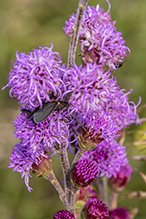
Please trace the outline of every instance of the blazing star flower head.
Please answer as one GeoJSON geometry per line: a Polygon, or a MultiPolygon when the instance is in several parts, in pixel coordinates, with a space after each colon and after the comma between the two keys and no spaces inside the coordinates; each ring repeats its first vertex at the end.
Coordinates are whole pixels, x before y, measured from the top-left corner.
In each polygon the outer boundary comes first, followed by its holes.
{"type": "Polygon", "coordinates": [[[72,215],[69,211],[65,210],[60,210],[62,211],[58,211],[54,216],[53,219],[75,219],[73,215],[73,213],[72,215]]]}
{"type": "MultiPolygon", "coordinates": [[[[110,11],[104,12],[104,10],[100,8],[98,4],[97,4],[96,8],[92,6],[87,6],[87,10],[86,8],[83,20],[82,25],[84,28],[85,22],[84,24],[85,20],[88,21],[89,17],[91,18],[93,23],[94,23],[98,22],[99,24],[104,23],[111,24],[112,20],[111,16],[108,12],[110,11]]],[[[66,35],[71,37],[72,35],[72,27],[74,26],[76,19],[76,14],[72,14],[69,19],[69,21],[65,21],[66,25],[63,29],[64,29],[66,35]]],[[[89,20],[89,24],[91,23],[89,20]]],[[[114,20],[113,25],[115,22],[114,20]]],[[[110,9],[110,4],[109,7],[110,9]]]]}
{"type": "Polygon", "coordinates": [[[98,169],[98,176],[101,177],[105,175],[106,175],[107,178],[109,178],[113,175],[115,178],[116,176],[116,172],[118,172],[122,166],[128,163],[128,161],[126,157],[127,154],[124,146],[122,146],[113,139],[112,139],[107,142],[106,140],[102,141],[96,146],[94,150],[87,152],[83,155],[82,159],[87,159],[87,158],[92,160],[95,161],[98,169]]]}
{"type": "Polygon", "coordinates": [[[22,140],[17,144],[16,144],[11,154],[10,161],[11,159],[10,163],[9,168],[14,168],[12,169],[16,172],[19,172],[21,175],[23,179],[24,176],[25,180],[25,183],[27,187],[29,192],[31,192],[32,188],[29,185],[29,177],[31,177],[29,171],[32,170],[32,164],[35,163],[37,165],[40,158],[40,156],[42,156],[47,157],[45,153],[45,145],[42,143],[38,144],[40,145],[36,145],[35,144],[36,148],[30,144],[28,144],[24,141],[22,140]],[[33,151],[34,149],[35,153],[33,151]]]}
{"type": "MultiPolygon", "coordinates": [[[[85,145],[83,140],[83,146],[82,143],[80,144],[88,150],[88,146],[90,151],[92,148],[93,150],[98,143],[104,139],[108,141],[108,139],[117,137],[118,136],[117,131],[118,133],[118,129],[115,123],[112,119],[108,112],[101,110],[99,113],[99,111],[96,113],[92,111],[90,111],[86,117],[81,118],[81,116],[79,117],[81,121],[81,122],[79,121],[84,128],[85,126],[85,131],[89,134],[87,135],[91,137],[89,138],[91,139],[87,140],[87,145],[86,143],[85,145]],[[90,145],[88,145],[88,141],[91,140],[90,145]],[[94,140],[96,139],[97,141],[94,140]],[[92,141],[93,139],[93,143],[92,141]],[[93,148],[92,147],[93,145],[93,148]]],[[[81,131],[82,139],[84,140],[84,134],[83,136],[81,131]]]]}
{"type": "Polygon", "coordinates": [[[76,187],[78,188],[88,186],[94,179],[98,172],[98,168],[97,167],[96,162],[88,159],[82,159],[78,161],[76,165],[72,168],[71,173],[71,180],[75,188],[76,187]]]}
{"type": "MultiPolygon", "coordinates": [[[[14,133],[16,138],[22,139],[22,140],[31,145],[30,149],[30,153],[35,156],[36,150],[37,152],[37,147],[39,147],[40,143],[44,143],[43,144],[48,152],[51,150],[54,150],[54,146],[57,144],[61,145],[62,143],[66,143],[66,147],[68,147],[68,142],[69,130],[67,122],[67,116],[65,121],[63,120],[64,118],[63,110],[62,109],[59,113],[55,111],[44,121],[41,122],[37,124],[34,123],[32,119],[30,120],[27,119],[27,113],[23,112],[18,116],[16,121],[14,121],[15,127],[16,128],[14,133]]],[[[30,110],[29,107],[28,110],[30,110]]]]}
{"type": "MultiPolygon", "coordinates": [[[[98,4],[96,8],[92,6],[88,6],[86,10],[82,21],[81,28],[79,35],[81,49],[82,51],[81,55],[82,57],[82,61],[86,64],[87,62],[91,63],[95,63],[94,62],[109,66],[112,69],[116,69],[119,65],[119,63],[123,63],[124,56],[128,56],[127,51],[130,53],[130,52],[129,48],[125,46],[125,42],[122,37],[121,38],[122,33],[117,31],[116,27],[114,26],[116,22],[111,22],[111,17],[108,13],[109,9],[108,12],[104,12],[103,9],[99,8],[98,4]]],[[[72,30],[75,23],[76,15],[72,14],[69,20],[70,21],[66,21],[66,26],[64,27],[65,33],[66,35],[71,36],[72,34],[72,30]]]]}
{"type": "Polygon", "coordinates": [[[113,219],[130,219],[130,214],[126,209],[122,208],[116,208],[116,209],[111,211],[110,213],[110,217],[108,218],[113,219]]]}
{"type": "MultiPolygon", "coordinates": [[[[53,170],[53,163],[51,157],[48,157],[40,156],[36,164],[35,161],[32,165],[33,173],[38,175],[36,176],[39,177],[44,176],[45,178],[46,174],[48,178],[51,177],[53,170]]],[[[47,152],[45,150],[44,154],[47,156],[47,152]]]]}
{"type": "Polygon", "coordinates": [[[136,107],[134,103],[128,101],[127,93],[122,92],[125,90],[120,90],[116,80],[111,74],[109,70],[105,72],[102,65],[98,65],[94,64],[88,64],[84,67],[80,66],[81,67],[74,65],[74,68],[70,68],[67,73],[68,81],[68,89],[71,93],[69,101],[69,104],[72,105],[77,113],[76,116],[78,117],[77,120],[81,122],[84,127],[90,131],[96,130],[94,134],[100,134],[102,138],[106,139],[107,136],[112,138],[116,137],[116,133],[126,127],[132,123],[138,122],[138,116],[136,112],[136,107]]]}
{"type": "Polygon", "coordinates": [[[119,171],[117,172],[116,173],[116,177],[112,176],[109,180],[109,184],[112,189],[117,191],[118,192],[122,191],[127,185],[129,182],[131,177],[132,171],[133,171],[131,166],[128,164],[127,164],[123,166],[122,165],[119,171]]]}
{"type": "Polygon", "coordinates": [[[66,88],[61,78],[62,76],[59,70],[61,61],[60,54],[52,50],[53,46],[52,44],[50,48],[46,47],[39,47],[39,49],[35,49],[27,55],[23,53],[18,54],[18,51],[16,54],[16,59],[13,63],[13,66],[10,72],[9,77],[9,82],[3,89],[6,87],[10,87],[11,88],[9,93],[11,97],[15,97],[19,100],[19,104],[24,104],[33,106],[33,107],[38,105],[42,106],[42,102],[50,101],[50,94],[53,92],[55,96],[59,97],[62,95],[62,91],[66,88]]]}
{"type": "Polygon", "coordinates": [[[90,203],[86,212],[86,219],[104,219],[108,218],[109,214],[109,211],[107,207],[104,203],[100,201],[95,200],[90,203]]]}

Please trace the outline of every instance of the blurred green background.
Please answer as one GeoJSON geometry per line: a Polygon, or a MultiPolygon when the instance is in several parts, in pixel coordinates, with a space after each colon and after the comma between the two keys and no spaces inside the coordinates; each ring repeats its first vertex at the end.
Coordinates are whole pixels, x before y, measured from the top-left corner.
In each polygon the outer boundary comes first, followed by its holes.
{"type": "MultiPolygon", "coordinates": [[[[0,2],[0,89],[8,82],[8,76],[11,66],[11,60],[15,59],[15,54],[17,50],[20,52],[30,52],[33,48],[37,49],[40,46],[46,46],[50,47],[50,43],[54,43],[54,51],[60,52],[62,57],[63,62],[67,63],[67,57],[69,42],[69,38],[66,37],[62,28],[65,26],[65,20],[68,20],[70,15],[75,12],[78,4],[77,0],[4,0],[0,2]]],[[[31,194],[27,190],[19,173],[13,173],[13,169],[7,169],[10,154],[14,146],[18,140],[12,137],[14,129],[12,122],[19,113],[19,107],[16,100],[9,97],[9,91],[8,88],[0,93],[0,219],[50,219],[59,210],[64,208],[56,192],[49,182],[42,178],[37,179],[34,175],[30,180],[30,186],[34,189],[31,194]]],[[[146,0],[111,0],[111,13],[113,20],[117,20],[116,24],[118,31],[123,32],[123,37],[126,41],[126,45],[131,49],[131,55],[125,61],[122,67],[117,70],[116,74],[119,85],[128,91],[133,87],[133,93],[128,97],[133,101],[137,103],[140,95],[142,98],[142,104],[146,103],[146,0]]],[[[120,205],[129,209],[136,207],[140,208],[136,219],[146,219],[146,199],[128,199],[120,202],[120,205]]],[[[126,189],[121,194],[138,190],[142,190],[146,191],[146,185],[138,173],[134,172],[131,181],[126,189]]],[[[105,0],[91,0],[88,4],[96,6],[97,2],[103,8],[107,10],[108,6],[105,0]]],[[[146,174],[146,162],[131,162],[132,165],[138,168],[146,174]]],[[[60,162],[54,157],[54,167],[57,175],[61,178],[60,162]]],[[[130,128],[140,130],[146,131],[146,124],[140,126],[130,128]]],[[[136,155],[136,151],[145,147],[144,145],[130,151],[131,155],[136,155]]],[[[140,137],[136,135],[126,138],[129,142],[140,137]]],[[[140,115],[146,118],[146,110],[140,115]]],[[[77,63],[80,64],[80,60],[77,56],[77,63]]]]}

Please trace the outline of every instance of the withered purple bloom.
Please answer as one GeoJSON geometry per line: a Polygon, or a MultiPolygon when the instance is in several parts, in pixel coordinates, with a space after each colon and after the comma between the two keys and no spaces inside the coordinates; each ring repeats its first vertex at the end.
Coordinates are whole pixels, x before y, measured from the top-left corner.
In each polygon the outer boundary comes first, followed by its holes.
{"type": "MultiPolygon", "coordinates": [[[[104,12],[97,4],[96,8],[92,6],[88,6],[86,10],[82,21],[81,28],[79,36],[81,49],[82,50],[81,54],[82,60],[86,65],[87,62],[92,63],[97,62],[95,63],[106,65],[110,67],[112,69],[117,69],[118,64],[123,62],[124,57],[130,55],[127,53],[131,53],[129,48],[125,46],[125,42],[122,37],[122,33],[117,31],[116,27],[115,26],[115,21],[111,22],[111,17],[108,12],[104,12]]],[[[66,21],[66,26],[64,27],[65,33],[66,35],[71,36],[72,34],[72,29],[74,25],[76,17],[76,15],[72,14],[69,20],[70,21],[66,21]]]]}

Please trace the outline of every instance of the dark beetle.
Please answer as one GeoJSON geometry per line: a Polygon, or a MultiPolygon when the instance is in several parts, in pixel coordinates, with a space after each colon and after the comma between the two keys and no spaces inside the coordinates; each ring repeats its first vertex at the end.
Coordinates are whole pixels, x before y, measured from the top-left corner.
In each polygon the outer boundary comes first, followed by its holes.
{"type": "Polygon", "coordinates": [[[50,101],[52,102],[43,103],[42,107],[40,109],[40,106],[39,106],[31,112],[30,110],[26,109],[22,109],[20,110],[28,115],[27,118],[29,119],[33,118],[34,123],[38,124],[39,123],[47,119],[48,116],[53,112],[58,109],[59,106],[61,106],[61,108],[67,108],[69,104],[67,102],[61,101],[50,101]]]}
{"type": "Polygon", "coordinates": [[[124,62],[117,62],[119,63],[115,64],[115,67],[118,68],[122,67],[123,63],[124,62]]]}

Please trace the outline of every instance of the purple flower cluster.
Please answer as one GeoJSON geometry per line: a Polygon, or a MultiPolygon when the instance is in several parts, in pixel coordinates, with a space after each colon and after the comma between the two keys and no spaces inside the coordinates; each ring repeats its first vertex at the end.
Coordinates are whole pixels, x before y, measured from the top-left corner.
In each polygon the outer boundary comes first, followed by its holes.
{"type": "MultiPolygon", "coordinates": [[[[84,67],[74,65],[74,68],[70,68],[68,71],[68,76],[69,82],[68,89],[70,90],[71,94],[69,102],[75,109],[79,113],[78,118],[84,126],[90,131],[94,130],[94,134],[100,134],[101,138],[107,139],[107,137],[112,137],[112,138],[116,137],[117,132],[125,128],[132,123],[138,122],[138,116],[136,112],[136,107],[134,103],[128,101],[128,94],[124,93],[124,90],[120,90],[115,77],[111,76],[110,71],[104,71],[102,65],[97,65],[96,63],[92,64],[88,64],[84,67]]],[[[128,92],[131,93],[132,91],[128,92]]]]}
{"type": "MultiPolygon", "coordinates": [[[[110,69],[117,69],[120,63],[122,63],[125,56],[128,56],[130,52],[129,48],[125,46],[125,42],[122,37],[122,33],[117,31],[116,27],[115,26],[116,22],[114,20],[113,23],[111,17],[109,13],[109,9],[106,13],[97,4],[96,8],[92,6],[88,6],[86,10],[82,21],[81,28],[79,35],[81,51],[82,61],[85,63],[90,62],[88,63],[92,63],[96,62],[96,63],[109,66],[110,69]]],[[[73,27],[75,23],[76,18],[76,14],[72,14],[69,20],[70,21],[66,21],[66,25],[64,28],[65,33],[67,36],[71,36],[72,34],[73,27]]]]}
{"type": "MultiPolygon", "coordinates": [[[[25,182],[30,192],[29,181],[30,174],[29,171],[33,169],[32,164],[37,164],[41,157],[47,157],[50,150],[54,156],[59,145],[65,145],[66,149],[71,149],[71,143],[74,143],[76,149],[80,146],[86,147],[87,151],[82,159],[90,159],[94,164],[96,169],[98,169],[98,176],[106,175],[108,177],[115,176],[115,172],[119,171],[120,167],[127,163],[125,148],[119,144],[115,140],[121,131],[132,123],[138,123],[139,119],[136,110],[136,105],[128,100],[128,93],[124,93],[124,90],[119,88],[116,79],[110,72],[111,69],[116,69],[118,64],[123,61],[124,57],[129,49],[125,46],[125,42],[121,36],[121,33],[116,30],[115,23],[111,21],[111,17],[108,12],[105,12],[97,6],[96,8],[88,6],[85,12],[79,37],[81,44],[83,66],[77,66],[75,63],[73,68],[66,68],[62,63],[60,54],[53,51],[53,44],[49,49],[48,47],[35,49],[27,55],[24,53],[16,53],[16,57],[9,75],[9,83],[4,87],[10,87],[10,96],[18,99],[21,109],[21,113],[14,122],[15,130],[15,137],[21,140],[16,144],[10,158],[10,167],[12,167],[24,177],[25,175],[25,182]],[[41,121],[37,123],[32,119],[33,113],[35,113],[46,104],[51,102],[56,104],[45,117],[41,121]],[[67,107],[61,107],[61,101],[66,102],[67,107]],[[109,71],[104,70],[105,65],[109,65],[109,71]]],[[[69,21],[66,22],[65,33],[71,37],[72,29],[77,15],[72,15],[69,21]]]]}

